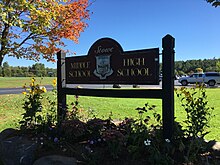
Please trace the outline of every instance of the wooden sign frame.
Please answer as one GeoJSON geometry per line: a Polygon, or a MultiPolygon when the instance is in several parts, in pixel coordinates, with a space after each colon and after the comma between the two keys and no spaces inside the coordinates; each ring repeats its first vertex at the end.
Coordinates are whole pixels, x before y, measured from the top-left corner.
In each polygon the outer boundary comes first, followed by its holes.
{"type": "MultiPolygon", "coordinates": [[[[67,88],[66,85],[68,83],[72,83],[72,78],[71,80],[66,77],[70,73],[66,72],[73,61],[73,58],[65,57],[65,54],[60,51],[57,54],[57,87],[58,109],[58,122],[62,122],[65,118],[66,110],[66,95],[76,95],[89,96],[106,97],[129,98],[149,98],[162,99],[162,111],[163,129],[164,139],[171,139],[173,135],[174,119],[174,55],[175,39],[170,35],[166,35],[162,40],[162,71],[163,75],[162,82],[162,89],[140,89],[136,90],[130,89],[98,89],[76,88],[67,88]],[[66,68],[66,61],[69,66],[66,68]]],[[[148,51],[158,51],[155,49],[150,49],[124,52],[119,44],[115,41],[111,39],[107,39],[107,41],[110,41],[110,47],[107,43],[107,47],[111,52],[112,45],[111,41],[113,41],[113,47],[115,43],[118,48],[120,55],[123,54],[124,57],[130,53],[133,54],[131,58],[135,58],[135,54],[142,51],[146,53],[148,51]]],[[[121,81],[111,80],[112,81],[104,80],[99,80],[96,78],[83,83],[87,83],[96,84],[94,83],[103,84],[119,83],[126,84],[145,84],[144,81],[143,83],[136,81],[133,82],[129,81],[129,83],[125,80],[121,81]]],[[[148,82],[146,84],[158,84],[159,82],[159,65],[155,70],[156,78],[153,74],[154,78],[152,79],[148,79],[148,82]]],[[[97,43],[100,43],[100,40],[99,40],[93,44],[89,51],[88,56],[93,56],[91,52],[94,48],[97,43]]],[[[86,64],[81,64],[84,68],[76,67],[71,69],[82,69],[82,70],[86,68],[86,64]]],[[[72,64],[72,66],[79,66],[79,64],[72,64]]],[[[104,41],[103,48],[106,46],[104,41]]],[[[94,64],[91,68],[94,70],[94,64]]],[[[79,83],[81,80],[75,82],[79,83]]]]}

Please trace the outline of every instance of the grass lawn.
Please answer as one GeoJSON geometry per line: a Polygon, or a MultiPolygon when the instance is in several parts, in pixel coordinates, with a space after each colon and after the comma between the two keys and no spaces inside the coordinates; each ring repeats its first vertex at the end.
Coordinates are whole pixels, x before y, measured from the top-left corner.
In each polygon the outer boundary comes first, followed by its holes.
{"type": "MultiPolygon", "coordinates": [[[[30,83],[32,77],[0,77],[0,88],[8,88],[17,87],[21,87],[26,83],[30,83]]],[[[55,80],[55,77],[45,77],[39,78],[41,77],[35,77],[36,79],[36,83],[43,85],[51,85],[54,78],[55,80]]]]}
{"type": "MultiPolygon", "coordinates": [[[[92,115],[96,115],[98,117],[109,117],[110,111],[113,114],[112,119],[123,119],[126,117],[136,117],[139,115],[135,109],[138,107],[143,107],[147,103],[156,105],[156,108],[160,114],[161,110],[162,101],[159,99],[136,99],[112,98],[108,98],[90,97],[80,96],[79,99],[80,105],[84,111],[88,112],[92,115]]],[[[22,108],[22,101],[24,97],[21,93],[17,95],[0,95],[0,131],[6,128],[12,127],[15,128],[23,111],[22,108]]],[[[214,139],[220,142],[220,135],[219,137],[220,129],[220,101],[219,103],[220,97],[220,88],[211,88],[206,90],[208,98],[208,105],[214,107],[213,116],[211,120],[209,129],[211,132],[206,137],[206,139],[212,140],[214,139]]],[[[183,121],[185,118],[185,114],[184,110],[180,105],[180,100],[175,96],[175,115],[177,121],[183,121]]],[[[75,100],[74,96],[68,96],[67,100],[69,104],[75,100]]],[[[45,95],[52,95],[51,91],[45,95]]]]}

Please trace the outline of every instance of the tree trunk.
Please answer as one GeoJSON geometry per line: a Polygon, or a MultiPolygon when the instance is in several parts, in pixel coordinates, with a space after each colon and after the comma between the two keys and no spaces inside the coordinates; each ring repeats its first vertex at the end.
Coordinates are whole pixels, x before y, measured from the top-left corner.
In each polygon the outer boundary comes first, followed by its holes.
{"type": "Polygon", "coordinates": [[[0,68],[2,66],[3,58],[3,57],[0,52],[0,68]]]}
{"type": "Polygon", "coordinates": [[[4,24],[5,27],[4,28],[2,32],[1,41],[0,57],[0,66],[2,66],[3,59],[4,57],[7,53],[7,48],[6,47],[8,43],[7,37],[9,33],[9,26],[10,28],[9,24],[4,24]]]}
{"type": "Polygon", "coordinates": [[[0,66],[2,66],[4,57],[7,53],[6,49],[5,51],[6,48],[1,45],[2,47],[0,51],[0,66]]]}

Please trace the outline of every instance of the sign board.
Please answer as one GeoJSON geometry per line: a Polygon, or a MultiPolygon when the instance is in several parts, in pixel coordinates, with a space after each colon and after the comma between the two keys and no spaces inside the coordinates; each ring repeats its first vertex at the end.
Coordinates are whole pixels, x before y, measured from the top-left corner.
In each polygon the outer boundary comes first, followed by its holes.
{"type": "Polygon", "coordinates": [[[67,57],[65,58],[66,74],[66,84],[159,84],[159,48],[148,49],[129,51],[124,51],[118,42],[110,38],[103,38],[98,40],[93,44],[89,50],[88,55],[83,56],[67,57]]]}

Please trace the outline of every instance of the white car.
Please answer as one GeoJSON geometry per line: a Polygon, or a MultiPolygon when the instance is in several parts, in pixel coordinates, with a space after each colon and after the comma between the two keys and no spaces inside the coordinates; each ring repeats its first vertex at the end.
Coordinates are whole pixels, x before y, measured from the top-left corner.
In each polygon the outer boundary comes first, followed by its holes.
{"type": "Polygon", "coordinates": [[[204,83],[209,85],[210,86],[214,86],[215,84],[219,84],[220,82],[220,73],[216,72],[208,72],[204,73],[195,73],[189,76],[184,77],[180,77],[178,81],[184,86],[187,86],[189,84],[204,83]]]}

